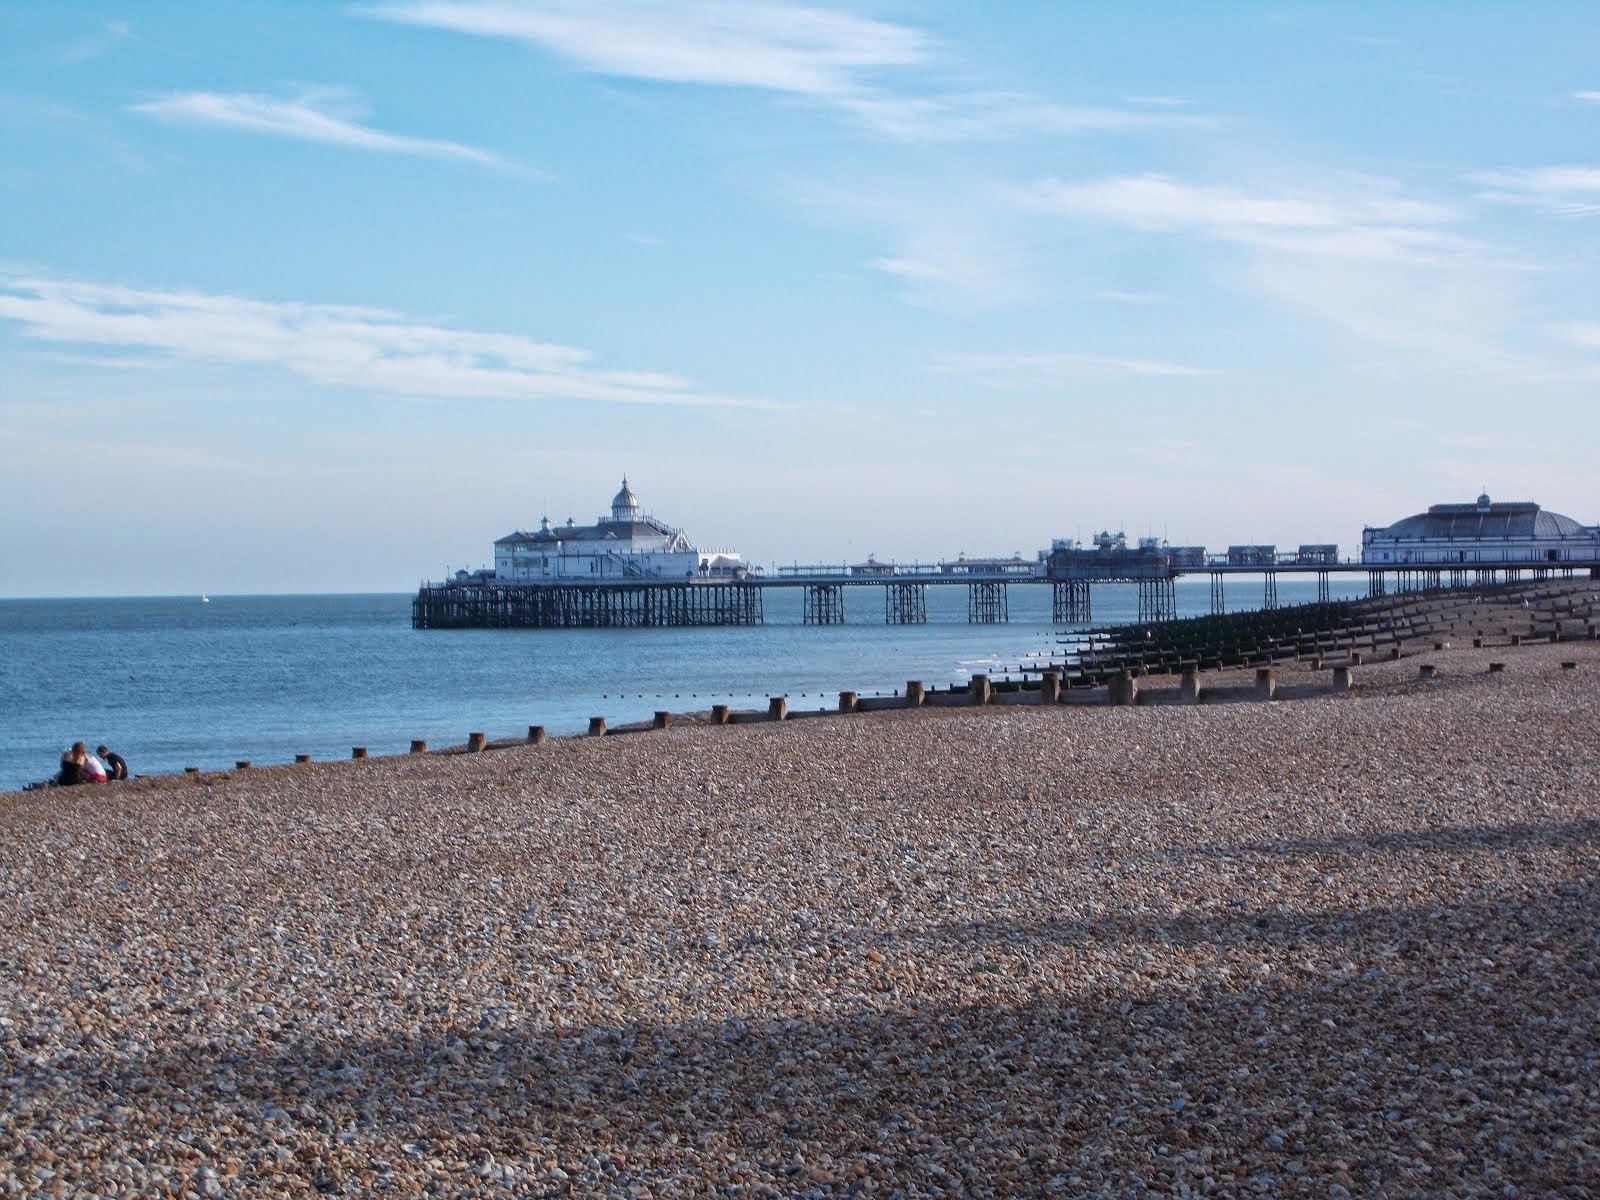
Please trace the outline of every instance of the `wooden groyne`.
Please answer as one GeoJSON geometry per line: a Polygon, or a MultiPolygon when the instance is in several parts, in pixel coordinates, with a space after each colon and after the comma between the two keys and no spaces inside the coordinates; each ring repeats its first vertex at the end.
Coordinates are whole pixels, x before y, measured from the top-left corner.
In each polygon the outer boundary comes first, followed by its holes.
{"type": "Polygon", "coordinates": [[[1271,665],[1277,662],[1340,658],[1344,664],[1360,664],[1363,654],[1397,656],[1402,642],[1432,643],[1441,638],[1470,638],[1480,646],[1487,637],[1518,645],[1521,641],[1595,640],[1600,607],[1591,588],[1579,584],[1538,581],[1497,584],[1478,588],[1443,588],[1422,592],[1121,626],[1098,632],[1064,669],[1066,686],[1105,687],[1124,675],[1167,674],[1271,665]]]}

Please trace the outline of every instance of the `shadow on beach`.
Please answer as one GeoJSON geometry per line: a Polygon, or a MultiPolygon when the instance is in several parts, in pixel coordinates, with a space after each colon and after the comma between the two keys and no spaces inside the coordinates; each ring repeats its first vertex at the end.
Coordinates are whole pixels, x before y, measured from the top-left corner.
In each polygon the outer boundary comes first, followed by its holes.
{"type": "MultiPolygon", "coordinates": [[[[830,1019],[773,1017],[610,1026],[497,1024],[491,1011],[464,1023],[442,1007],[419,1021],[417,1037],[383,1042],[322,1036],[239,1051],[188,1027],[166,1051],[96,1054],[87,1042],[45,1063],[6,1049],[7,1101],[0,1145],[11,1158],[25,1137],[47,1138],[63,1161],[73,1161],[79,1134],[51,1116],[81,1106],[149,1164],[170,1164],[175,1178],[233,1159],[249,1187],[361,1194],[407,1177],[523,1194],[597,1193],[649,1186],[659,1195],[690,1194],[776,1175],[783,1187],[750,1194],[1034,1194],[1219,1188],[1273,1194],[1465,1194],[1517,1187],[1529,1194],[1580,1196],[1600,1173],[1596,884],[1555,880],[1534,904],[1484,896],[1472,903],[1285,915],[1264,904],[1221,911],[951,927],[905,935],[918,951],[968,961],[973,980],[1002,977],[1031,998],[952,1005],[896,983],[901,938],[880,938],[883,1009],[857,1008],[830,1019]],[[1184,982],[1131,969],[1094,979],[1061,980],[1006,952],[1041,936],[1163,956],[1174,944],[1211,950],[1237,966],[1184,982]],[[1496,1046],[1488,1060],[1458,1046],[1496,1046]]],[[[1201,850],[1203,854],[1409,853],[1436,840],[1497,853],[1530,840],[1595,841],[1596,821],[1539,829],[1521,827],[1201,850]]],[[[184,1030],[183,1001],[165,1015],[184,1030]]]]}

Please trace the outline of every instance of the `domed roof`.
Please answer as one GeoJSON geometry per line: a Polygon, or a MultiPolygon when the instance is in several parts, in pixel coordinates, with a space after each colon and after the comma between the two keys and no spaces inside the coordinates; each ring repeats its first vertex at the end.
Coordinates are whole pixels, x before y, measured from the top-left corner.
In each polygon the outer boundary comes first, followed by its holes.
{"type": "Polygon", "coordinates": [[[1486,493],[1473,502],[1431,505],[1427,512],[1406,517],[1380,531],[1380,536],[1395,539],[1440,538],[1469,539],[1494,538],[1555,538],[1581,535],[1586,531],[1581,524],[1570,517],[1541,509],[1538,504],[1530,501],[1492,502],[1486,493]]]}
{"type": "Polygon", "coordinates": [[[620,489],[613,499],[611,507],[613,521],[630,521],[638,518],[640,511],[639,503],[636,496],[632,491],[624,475],[620,489]]]}

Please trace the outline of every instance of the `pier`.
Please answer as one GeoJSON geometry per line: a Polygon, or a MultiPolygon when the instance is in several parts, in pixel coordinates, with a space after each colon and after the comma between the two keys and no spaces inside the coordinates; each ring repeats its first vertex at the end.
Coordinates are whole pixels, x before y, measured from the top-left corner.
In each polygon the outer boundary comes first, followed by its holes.
{"type": "MultiPolygon", "coordinates": [[[[1164,623],[1176,618],[1175,580],[1185,575],[1208,574],[1212,614],[1224,613],[1228,580],[1258,579],[1261,611],[1277,610],[1278,580],[1284,576],[1315,578],[1318,603],[1329,604],[1332,577],[1364,577],[1368,597],[1577,578],[1600,580],[1600,560],[1575,562],[1485,561],[1469,565],[1379,564],[1282,555],[1270,562],[1234,561],[1223,555],[1182,558],[1179,549],[1104,555],[1088,550],[1052,554],[1040,561],[1004,560],[1006,566],[952,569],[952,564],[877,565],[871,574],[843,565],[781,567],[772,575],[750,575],[742,579],[626,580],[548,583],[511,583],[475,577],[421,585],[412,602],[412,624],[417,629],[513,628],[631,628],[763,625],[765,621],[763,597],[770,588],[803,589],[802,619],[805,625],[838,625],[858,608],[848,597],[865,589],[880,589],[882,621],[893,626],[926,623],[928,587],[961,587],[967,590],[967,620],[975,625],[1008,622],[1010,586],[1048,586],[1052,589],[1051,620],[1059,626],[1092,623],[1094,589],[1111,584],[1137,586],[1139,623],[1164,623]]],[[[880,606],[861,606],[865,620],[880,606]]]]}
{"type": "Polygon", "coordinates": [[[1260,580],[1260,611],[1277,610],[1279,577],[1310,574],[1316,585],[1316,604],[1330,604],[1333,576],[1365,575],[1367,596],[1578,577],[1600,580],[1600,525],[1587,526],[1529,501],[1495,502],[1485,493],[1469,504],[1443,503],[1384,527],[1364,527],[1359,558],[1340,558],[1337,544],[1303,542],[1291,551],[1271,544],[1237,543],[1216,554],[1199,545],[1173,546],[1161,539],[1102,530],[1086,543],[1060,538],[1033,557],[957,557],[932,563],[899,563],[869,555],[863,563],[796,563],[765,572],[733,551],[696,548],[681,531],[645,514],[625,477],[609,512],[588,526],[542,518],[538,532],[517,531],[495,541],[495,566],[420,585],[413,602],[414,628],[627,628],[761,625],[768,588],[801,588],[804,625],[844,624],[852,590],[880,588],[885,625],[926,624],[928,587],[965,587],[969,624],[998,624],[1010,621],[1010,586],[1051,586],[1051,621],[1065,627],[1093,622],[1095,588],[1114,585],[1137,588],[1137,622],[1160,625],[1177,619],[1175,581],[1188,574],[1209,575],[1211,615],[1225,614],[1228,577],[1260,580]]]}

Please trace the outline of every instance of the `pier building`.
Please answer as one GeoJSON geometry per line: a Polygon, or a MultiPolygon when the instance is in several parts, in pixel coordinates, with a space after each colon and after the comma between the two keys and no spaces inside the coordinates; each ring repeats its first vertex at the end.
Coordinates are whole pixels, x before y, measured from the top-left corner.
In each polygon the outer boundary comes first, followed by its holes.
{"type": "Polygon", "coordinates": [[[1374,566],[1411,564],[1448,566],[1477,565],[1588,563],[1600,559],[1600,526],[1585,526],[1570,517],[1544,510],[1532,501],[1494,502],[1484,493],[1474,503],[1441,503],[1385,527],[1364,527],[1362,535],[1361,563],[1374,566]]]}
{"type": "Polygon", "coordinates": [[[694,578],[740,579],[753,572],[734,550],[696,547],[683,531],[645,513],[625,477],[611,504],[610,516],[599,516],[593,524],[579,525],[571,518],[558,527],[546,515],[536,531],[517,531],[495,540],[493,579],[500,583],[594,582],[608,580],[678,580],[694,578]]]}

